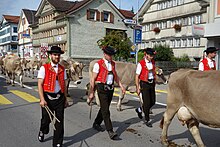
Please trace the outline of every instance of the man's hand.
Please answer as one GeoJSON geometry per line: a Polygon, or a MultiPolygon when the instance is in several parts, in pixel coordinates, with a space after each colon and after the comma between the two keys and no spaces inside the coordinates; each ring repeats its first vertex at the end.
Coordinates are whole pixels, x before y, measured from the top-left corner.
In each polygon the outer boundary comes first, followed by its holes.
{"type": "Polygon", "coordinates": [[[65,100],[64,108],[66,108],[70,105],[69,104],[68,100],[65,100]]]}
{"type": "Polygon", "coordinates": [[[136,90],[137,95],[139,96],[140,94],[140,89],[138,87],[136,90]]]}
{"type": "Polygon", "coordinates": [[[126,89],[122,86],[121,88],[123,96],[124,95],[126,94],[126,89]]]}
{"type": "Polygon", "coordinates": [[[94,92],[91,92],[89,95],[88,99],[87,100],[87,104],[90,105],[91,105],[91,103],[94,98],[94,92]]]}
{"type": "Polygon", "coordinates": [[[48,103],[44,100],[40,100],[40,105],[41,107],[45,107],[47,104],[48,103]]]}

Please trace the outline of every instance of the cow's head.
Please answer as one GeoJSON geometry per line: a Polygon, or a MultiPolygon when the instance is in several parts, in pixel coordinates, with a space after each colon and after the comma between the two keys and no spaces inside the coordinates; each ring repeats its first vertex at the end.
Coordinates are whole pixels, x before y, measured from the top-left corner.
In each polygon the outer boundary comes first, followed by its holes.
{"type": "Polygon", "coordinates": [[[76,68],[76,72],[79,74],[79,78],[82,79],[83,79],[83,74],[82,73],[83,69],[85,66],[85,64],[78,62],[76,62],[72,64],[75,64],[76,68]]]}
{"type": "Polygon", "coordinates": [[[167,84],[168,82],[166,78],[163,73],[163,70],[161,68],[157,67],[156,70],[156,77],[157,75],[156,82],[158,84],[162,84],[160,83],[164,84],[167,84]]]}
{"type": "Polygon", "coordinates": [[[70,77],[73,82],[74,80],[74,84],[80,84],[81,82],[79,75],[79,72],[78,74],[77,69],[79,65],[75,64],[71,64],[70,67],[70,77]]]}

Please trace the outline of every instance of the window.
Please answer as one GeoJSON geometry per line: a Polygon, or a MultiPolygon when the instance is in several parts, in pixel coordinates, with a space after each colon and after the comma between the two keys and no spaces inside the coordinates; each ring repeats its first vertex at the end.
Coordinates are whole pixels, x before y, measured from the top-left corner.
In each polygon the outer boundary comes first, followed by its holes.
{"type": "Polygon", "coordinates": [[[186,39],[182,39],[181,47],[186,47],[187,45],[187,40],[186,39]]]}
{"type": "Polygon", "coordinates": [[[12,36],[12,41],[17,41],[17,36],[12,36]]]}
{"type": "Polygon", "coordinates": [[[13,33],[17,33],[17,27],[13,27],[13,33]]]}
{"type": "Polygon", "coordinates": [[[95,10],[89,10],[89,14],[88,19],[91,20],[96,20],[96,15],[95,10]]]}
{"type": "Polygon", "coordinates": [[[110,22],[110,13],[105,11],[104,10],[103,15],[104,20],[102,21],[106,22],[110,22]]]}
{"type": "Polygon", "coordinates": [[[92,9],[88,9],[87,12],[87,20],[98,21],[100,21],[100,12],[97,10],[92,9]]]}
{"type": "Polygon", "coordinates": [[[187,40],[187,45],[188,47],[192,47],[193,45],[193,40],[194,39],[190,38],[187,40]]]}
{"type": "Polygon", "coordinates": [[[194,46],[196,47],[200,46],[200,38],[194,38],[194,46]]]}
{"type": "Polygon", "coordinates": [[[177,0],[173,0],[173,6],[177,6],[177,0]]]}
{"type": "Polygon", "coordinates": [[[113,13],[112,13],[108,11],[103,11],[101,14],[101,21],[103,22],[107,22],[114,23],[114,17],[113,13]]]}
{"type": "Polygon", "coordinates": [[[170,46],[171,48],[175,47],[175,40],[170,40],[170,46]]]}
{"type": "Polygon", "coordinates": [[[17,49],[17,45],[11,45],[11,48],[12,50],[17,49]]]}
{"type": "Polygon", "coordinates": [[[197,15],[196,17],[195,15],[195,24],[200,24],[201,22],[201,15],[197,15]]]}
{"type": "Polygon", "coordinates": [[[180,47],[181,45],[181,41],[179,39],[175,41],[175,47],[180,47]]]}

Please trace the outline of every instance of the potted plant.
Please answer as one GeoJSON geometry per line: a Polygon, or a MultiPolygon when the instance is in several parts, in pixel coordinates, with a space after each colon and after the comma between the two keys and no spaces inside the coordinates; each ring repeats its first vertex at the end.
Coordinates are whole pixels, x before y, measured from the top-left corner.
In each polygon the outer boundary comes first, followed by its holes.
{"type": "Polygon", "coordinates": [[[181,31],[181,25],[180,24],[176,24],[172,27],[177,31],[181,31]]]}
{"type": "Polygon", "coordinates": [[[160,32],[160,28],[158,27],[156,27],[152,30],[156,33],[159,33],[160,32]]]}

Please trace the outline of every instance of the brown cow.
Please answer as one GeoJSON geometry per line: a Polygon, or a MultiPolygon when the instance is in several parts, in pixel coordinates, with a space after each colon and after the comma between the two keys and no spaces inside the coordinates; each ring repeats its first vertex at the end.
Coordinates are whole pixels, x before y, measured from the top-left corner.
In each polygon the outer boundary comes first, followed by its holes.
{"type": "Polygon", "coordinates": [[[4,60],[4,67],[6,74],[6,83],[10,84],[11,83],[13,87],[14,85],[15,75],[18,75],[20,80],[20,86],[23,87],[24,87],[23,84],[23,71],[21,63],[21,59],[18,56],[14,55],[9,55],[5,57],[4,60]],[[12,79],[12,84],[11,82],[12,79]]]}
{"type": "Polygon", "coordinates": [[[200,136],[199,129],[199,122],[210,127],[220,127],[220,109],[218,108],[220,105],[220,96],[218,92],[220,88],[220,81],[219,83],[220,75],[220,71],[208,71],[184,70],[183,69],[175,72],[170,75],[168,86],[167,104],[167,108],[163,116],[160,127],[163,129],[161,138],[163,145],[168,145],[167,136],[168,128],[175,114],[178,112],[178,117],[180,121],[184,124],[186,123],[188,128],[195,140],[198,146],[205,147],[200,136]]]}
{"type": "MultiPolygon", "coordinates": [[[[135,80],[136,72],[136,64],[123,62],[115,61],[116,65],[115,65],[117,73],[120,79],[122,84],[125,88],[127,90],[131,92],[132,93],[136,92],[135,80]]],[[[157,80],[158,82],[160,78],[161,79],[160,83],[157,84],[161,84],[161,81],[163,81],[162,83],[166,84],[166,79],[163,74],[162,69],[157,68],[157,80]]],[[[118,99],[117,108],[118,111],[122,111],[121,105],[123,98],[124,100],[124,95],[120,89],[119,101],[118,99]]],[[[92,72],[94,64],[99,60],[92,60],[94,61],[90,62],[89,69],[89,76],[91,79],[92,75],[92,72]]],[[[99,100],[96,94],[96,102],[99,106],[99,100]]],[[[87,90],[89,86],[87,83],[87,90]]],[[[117,86],[119,85],[114,85],[117,86]]]]}
{"type": "Polygon", "coordinates": [[[34,71],[38,70],[39,68],[39,62],[37,58],[38,57],[33,57],[29,60],[27,60],[27,62],[25,66],[25,71],[27,71],[30,76],[30,72],[31,74],[32,79],[34,79],[34,71]]]}

